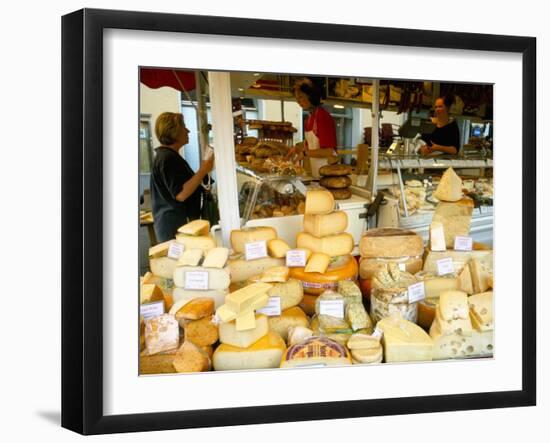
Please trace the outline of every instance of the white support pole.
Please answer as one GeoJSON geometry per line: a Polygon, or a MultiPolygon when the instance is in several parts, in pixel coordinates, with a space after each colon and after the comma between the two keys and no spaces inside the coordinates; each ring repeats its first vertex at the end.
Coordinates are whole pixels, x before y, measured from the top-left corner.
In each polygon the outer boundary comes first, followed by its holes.
{"type": "Polygon", "coordinates": [[[376,195],[376,185],[378,170],[378,160],[379,138],[379,110],[380,92],[379,88],[380,84],[380,80],[374,79],[373,82],[372,116],[372,130],[371,139],[372,143],[371,150],[371,160],[370,164],[367,184],[367,188],[371,193],[372,198],[374,199],[376,195]]]}
{"type": "Polygon", "coordinates": [[[203,94],[203,87],[202,76],[201,71],[195,70],[195,79],[196,89],[195,87],[197,106],[197,126],[199,141],[200,153],[201,159],[205,151],[208,143],[208,139],[206,134],[208,133],[205,127],[207,123],[207,113],[206,106],[203,94]]]}
{"type": "Polygon", "coordinates": [[[208,72],[212,118],[212,128],[214,141],[215,163],[218,199],[223,244],[228,247],[231,229],[240,229],[240,220],[236,171],[232,108],[230,81],[230,74],[225,72],[208,72]]]}

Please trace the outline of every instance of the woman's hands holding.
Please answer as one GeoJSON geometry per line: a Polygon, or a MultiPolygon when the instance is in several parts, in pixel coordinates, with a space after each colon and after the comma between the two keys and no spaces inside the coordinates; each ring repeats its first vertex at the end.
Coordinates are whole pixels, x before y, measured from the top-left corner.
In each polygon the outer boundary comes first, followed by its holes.
{"type": "Polygon", "coordinates": [[[432,153],[433,151],[432,147],[427,145],[423,145],[419,150],[420,155],[428,155],[432,153]]]}

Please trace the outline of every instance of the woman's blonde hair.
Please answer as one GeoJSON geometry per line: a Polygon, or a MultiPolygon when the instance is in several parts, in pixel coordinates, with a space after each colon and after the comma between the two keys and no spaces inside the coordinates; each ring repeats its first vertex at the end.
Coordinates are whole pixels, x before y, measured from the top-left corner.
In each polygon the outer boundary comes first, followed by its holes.
{"type": "Polygon", "coordinates": [[[176,142],[179,132],[185,127],[182,113],[164,112],[158,116],[155,125],[155,133],[159,141],[163,145],[171,145],[176,142]]]}

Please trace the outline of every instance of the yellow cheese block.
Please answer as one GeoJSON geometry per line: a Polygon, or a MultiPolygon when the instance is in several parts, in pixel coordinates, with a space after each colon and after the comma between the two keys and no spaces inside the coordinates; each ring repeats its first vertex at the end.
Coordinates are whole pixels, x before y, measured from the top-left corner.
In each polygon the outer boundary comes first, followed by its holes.
{"type": "Polygon", "coordinates": [[[452,258],[454,273],[458,275],[468,263],[472,259],[477,259],[489,269],[493,269],[493,250],[487,250],[459,251],[453,250],[441,251],[443,252],[435,251],[429,251],[426,256],[424,263],[423,270],[436,275],[438,274],[438,270],[437,261],[446,258],[452,258]]]}
{"type": "Polygon", "coordinates": [[[278,368],[286,348],[285,341],[276,333],[270,332],[249,346],[244,348],[222,343],[215,349],[212,359],[215,371],[278,368]]]}
{"type": "Polygon", "coordinates": [[[206,252],[216,247],[216,243],[214,239],[211,235],[195,236],[178,233],[176,236],[176,241],[179,243],[184,245],[185,249],[200,249],[206,252]]]}
{"type": "Polygon", "coordinates": [[[242,331],[254,329],[256,325],[254,310],[251,309],[241,313],[236,317],[235,322],[235,327],[236,331],[242,331]]]}
{"type": "Polygon", "coordinates": [[[443,320],[440,309],[440,304],[436,308],[436,312],[434,320],[430,328],[429,333],[432,337],[443,335],[451,335],[470,336],[473,330],[469,314],[467,319],[460,318],[451,320],[443,320]]]}
{"type": "MultiPolygon", "coordinates": [[[[446,248],[454,249],[455,236],[468,236],[470,229],[472,215],[474,207],[474,203],[471,198],[466,197],[454,202],[441,202],[437,205],[432,219],[432,223],[439,223],[442,224],[445,241],[446,248]]],[[[431,250],[440,250],[433,248],[431,250]]]]}
{"type": "Polygon", "coordinates": [[[383,331],[383,341],[385,361],[390,362],[423,361],[427,361],[432,360],[433,354],[433,342],[429,335],[419,326],[402,318],[399,314],[381,319],[377,324],[377,328],[383,331]]]}
{"type": "Polygon", "coordinates": [[[445,291],[440,295],[439,302],[439,309],[442,320],[449,321],[459,319],[465,319],[469,318],[469,313],[468,298],[466,293],[461,291],[445,291]]]}
{"type": "Polygon", "coordinates": [[[210,230],[210,225],[209,221],[205,220],[198,219],[190,222],[178,228],[177,232],[185,235],[198,236],[204,236],[208,234],[210,230]]]}
{"type": "Polygon", "coordinates": [[[319,238],[305,232],[298,233],[296,242],[298,248],[305,248],[309,249],[313,252],[323,253],[328,255],[331,257],[341,256],[350,254],[353,250],[354,246],[354,240],[352,235],[346,232],[330,236],[319,238]]]}
{"type": "Polygon", "coordinates": [[[268,322],[270,331],[276,332],[286,341],[287,341],[290,328],[299,326],[308,328],[309,321],[303,310],[296,306],[286,310],[282,311],[280,316],[268,316],[268,322]]]}
{"type": "Polygon", "coordinates": [[[154,284],[142,284],[140,292],[140,304],[155,302],[156,301],[164,301],[164,294],[161,288],[154,284]]]}
{"type": "Polygon", "coordinates": [[[346,231],[348,224],[348,218],[346,212],[342,211],[336,211],[331,213],[323,215],[318,215],[308,214],[304,215],[304,220],[303,224],[304,232],[308,233],[316,237],[322,237],[336,234],[346,231]]]}
{"type": "Polygon", "coordinates": [[[271,227],[260,226],[258,227],[252,227],[241,230],[232,230],[230,236],[230,240],[232,248],[235,253],[245,253],[245,247],[246,243],[261,241],[269,241],[277,238],[277,233],[275,229],[271,227]]]}
{"type": "Polygon", "coordinates": [[[415,274],[416,278],[424,282],[425,292],[425,297],[428,299],[438,299],[443,292],[455,290],[459,290],[459,280],[452,274],[443,276],[439,276],[426,272],[422,271],[415,274]]]}
{"type": "Polygon", "coordinates": [[[173,241],[171,240],[164,242],[153,246],[149,248],[149,258],[154,258],[163,257],[167,255],[169,249],[170,243],[173,241]]]}
{"type": "Polygon", "coordinates": [[[491,291],[486,292],[473,295],[468,298],[468,304],[469,304],[472,323],[479,331],[493,330],[493,292],[491,291]]]}
{"type": "Polygon", "coordinates": [[[286,254],[291,248],[285,241],[281,239],[272,239],[267,242],[267,247],[268,253],[271,257],[278,258],[286,258],[286,254]]]}
{"type": "Polygon", "coordinates": [[[468,294],[473,294],[474,292],[472,278],[470,270],[470,266],[464,266],[464,267],[458,276],[458,289],[468,294]]]}
{"type": "Polygon", "coordinates": [[[305,273],[313,272],[317,272],[323,274],[325,273],[330,263],[331,259],[329,255],[323,253],[315,252],[308,261],[304,270],[305,273]]]}
{"type": "Polygon", "coordinates": [[[238,313],[251,309],[257,303],[258,299],[263,298],[272,287],[272,285],[267,283],[260,282],[249,285],[234,292],[233,292],[226,296],[226,304],[228,308],[238,313]]]}
{"type": "Polygon", "coordinates": [[[279,266],[273,267],[268,269],[262,273],[258,280],[259,281],[267,283],[278,283],[287,282],[289,275],[289,268],[285,266],[279,266]]]}
{"type": "Polygon", "coordinates": [[[202,265],[204,267],[220,268],[224,268],[227,262],[229,255],[229,249],[222,247],[217,247],[208,251],[202,265]]]}
{"type": "Polygon", "coordinates": [[[149,258],[149,265],[152,273],[156,276],[171,280],[173,279],[173,275],[177,265],[177,260],[167,257],[159,257],[155,258],[149,258]]]}
{"type": "Polygon", "coordinates": [[[324,189],[314,189],[306,191],[305,214],[317,215],[328,214],[332,212],[334,208],[334,198],[331,192],[324,189]]]}
{"type": "Polygon", "coordinates": [[[453,359],[480,357],[489,357],[493,355],[494,349],[494,342],[493,331],[481,332],[474,330],[470,336],[454,335],[437,335],[433,337],[434,347],[433,360],[453,359]]]}
{"type": "Polygon", "coordinates": [[[481,261],[474,258],[470,261],[469,266],[471,275],[473,290],[474,294],[485,292],[490,287],[489,282],[491,275],[491,270],[488,266],[484,265],[481,261]]]}
{"type": "Polygon", "coordinates": [[[235,321],[227,322],[223,322],[219,324],[219,339],[221,343],[233,346],[244,348],[248,347],[268,333],[269,329],[267,316],[258,313],[255,317],[255,322],[256,324],[254,328],[240,331],[237,329],[235,321]]]}

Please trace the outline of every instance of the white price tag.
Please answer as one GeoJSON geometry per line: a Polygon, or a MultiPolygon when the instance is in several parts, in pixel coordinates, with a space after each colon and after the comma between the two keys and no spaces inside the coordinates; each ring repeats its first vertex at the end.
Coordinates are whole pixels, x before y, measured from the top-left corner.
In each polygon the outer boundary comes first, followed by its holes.
{"type": "Polygon", "coordinates": [[[159,301],[140,305],[140,315],[144,317],[144,321],[163,315],[165,311],[164,308],[164,301],[159,301]]]}
{"type": "Polygon", "coordinates": [[[481,206],[479,207],[480,211],[481,214],[485,214],[489,212],[487,206],[481,206]]]}
{"type": "Polygon", "coordinates": [[[421,300],[425,299],[425,287],[424,282],[419,282],[417,283],[409,286],[408,289],[408,295],[409,303],[414,303],[421,300]]]}
{"type": "Polygon", "coordinates": [[[245,256],[246,260],[250,260],[267,257],[267,251],[266,240],[262,241],[252,242],[245,244],[245,256]]]}
{"type": "Polygon", "coordinates": [[[398,266],[399,266],[399,270],[402,271],[406,271],[406,263],[399,263],[398,266]]]}
{"type": "Polygon", "coordinates": [[[297,179],[293,181],[293,183],[296,188],[301,194],[305,196],[307,191],[307,190],[306,186],[299,180],[297,179]]]}
{"type": "Polygon", "coordinates": [[[296,249],[287,251],[286,256],[286,267],[302,267],[306,266],[306,250],[296,249]]]}
{"type": "Polygon", "coordinates": [[[447,257],[436,261],[439,275],[444,275],[449,274],[454,272],[454,267],[452,257],[447,257]]]}
{"type": "Polygon", "coordinates": [[[273,297],[269,297],[267,304],[263,308],[257,309],[256,312],[264,314],[268,316],[281,316],[281,296],[275,296],[273,297]]]}
{"type": "Polygon", "coordinates": [[[184,245],[180,243],[174,241],[170,243],[168,252],[167,256],[170,258],[175,259],[179,259],[184,250],[184,245]]]}
{"type": "Polygon", "coordinates": [[[455,250],[466,251],[471,251],[472,249],[473,243],[473,239],[470,237],[461,236],[457,236],[455,237],[454,248],[455,250]]]}
{"type": "Polygon", "coordinates": [[[208,272],[204,271],[187,271],[185,274],[185,289],[190,290],[208,290],[209,284],[209,276],[208,272]]]}
{"type": "Polygon", "coordinates": [[[326,315],[339,318],[344,318],[344,300],[321,300],[320,303],[320,315],[326,315]]]}
{"type": "Polygon", "coordinates": [[[375,338],[381,339],[383,335],[383,331],[377,328],[375,328],[374,332],[370,335],[375,338]]]}

